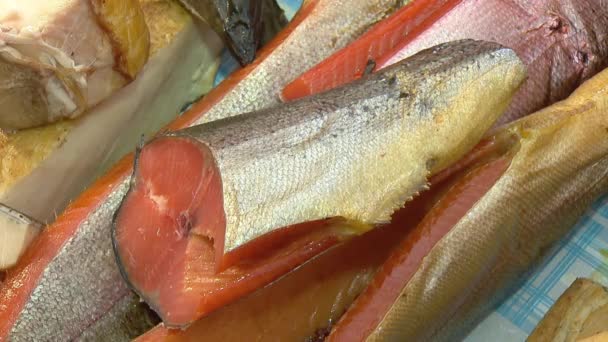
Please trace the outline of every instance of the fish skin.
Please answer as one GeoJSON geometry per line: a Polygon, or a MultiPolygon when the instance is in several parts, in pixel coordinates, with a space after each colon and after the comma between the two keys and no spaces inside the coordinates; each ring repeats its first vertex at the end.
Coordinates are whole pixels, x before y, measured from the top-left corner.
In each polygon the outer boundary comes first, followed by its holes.
{"type": "Polygon", "coordinates": [[[134,339],[143,334],[160,322],[158,318],[147,306],[147,305],[134,296],[125,296],[116,303],[108,313],[100,320],[94,323],[94,326],[75,339],[77,341],[118,341],[134,339]]]}
{"type": "MultiPolygon", "coordinates": [[[[153,154],[158,143],[187,141],[208,159],[200,163],[205,167],[217,166],[211,170],[186,170],[187,175],[204,171],[220,176],[218,183],[226,226],[213,229],[212,224],[224,220],[214,216],[196,217],[200,204],[198,198],[212,199],[202,190],[186,206],[186,222],[210,222],[193,226],[189,236],[205,236],[213,240],[216,264],[222,264],[224,256],[254,239],[286,226],[339,216],[350,222],[363,223],[369,229],[374,225],[388,222],[392,213],[426,186],[428,177],[459,159],[474,146],[504,110],[525,78],[525,67],[513,51],[494,43],[467,40],[445,44],[426,50],[391,67],[341,88],[280,106],[209,123],[170,133],[151,142],[142,149],[142,158],[135,167],[133,183],[121,209],[117,213],[113,233],[114,248],[125,279],[141,297],[150,304],[170,327],[182,327],[198,317],[184,316],[166,304],[165,297],[184,302],[193,291],[171,293],[154,290],[143,281],[134,282],[136,269],[158,270],[157,265],[147,262],[148,250],[136,248],[133,244],[146,241],[155,246],[156,236],[170,236],[163,250],[172,250],[174,226],[158,228],[157,224],[130,226],[120,224],[128,221],[125,215],[141,215],[125,205],[135,200],[173,203],[169,193],[159,192],[164,186],[150,182],[145,174],[160,174],[165,179],[186,179],[179,167],[167,168],[165,159],[181,152],[169,151],[165,157],[153,154]],[[138,233],[137,240],[124,238],[132,227],[138,233]]],[[[162,203],[151,216],[169,217],[185,209],[162,203]]],[[[198,183],[180,185],[188,193],[217,183],[204,178],[198,183]]],[[[209,208],[216,206],[205,201],[209,208]]]]}
{"type": "Polygon", "coordinates": [[[2,44],[0,48],[0,99],[4,107],[0,118],[0,129],[17,130],[46,125],[64,119],[72,119],[83,115],[86,111],[112,95],[115,91],[130,83],[144,66],[149,56],[149,32],[138,0],[51,0],[43,2],[32,0],[0,2],[0,40],[2,44]],[[73,34],[76,27],[79,34],[73,34]]]}
{"type": "MultiPolygon", "coordinates": [[[[75,339],[111,309],[120,311],[114,303],[132,294],[120,276],[112,251],[110,234],[113,215],[126,192],[132,170],[133,154],[124,158],[72,203],[32,244],[16,267],[9,272],[5,281],[0,287],[0,340],[10,337],[12,341],[75,339]]],[[[166,128],[171,130],[263,108],[278,103],[280,90],[290,80],[347,44],[374,23],[385,17],[404,2],[396,0],[306,0],[300,11],[285,30],[260,51],[255,62],[235,73],[166,128]]]]}
{"type": "Polygon", "coordinates": [[[508,169],[498,181],[428,254],[415,274],[381,322],[367,340],[371,341],[398,340],[461,340],[469,329],[513,289],[518,277],[539,261],[554,243],[564,236],[594,200],[608,190],[608,81],[608,68],[582,85],[567,99],[510,125],[498,132],[520,136],[519,143],[508,169]],[[464,263],[463,260],[477,260],[477,263],[464,263]]]}
{"type": "Polygon", "coordinates": [[[233,90],[225,95],[212,107],[204,101],[195,106],[190,112],[207,112],[204,116],[187,116],[180,120],[175,121],[171,128],[178,129],[261,109],[280,102],[279,93],[285,85],[304,71],[315,65],[352,41],[374,24],[386,17],[401,6],[409,2],[401,0],[306,0],[290,24],[275,41],[282,43],[270,52],[268,45],[259,50],[259,57],[250,68],[240,70],[229,77],[224,85],[231,85],[235,78],[247,77],[233,86],[233,90]],[[310,12],[306,19],[300,14],[310,12]]]}
{"type": "Polygon", "coordinates": [[[430,175],[454,162],[470,150],[504,110],[513,95],[525,78],[525,67],[513,51],[497,44],[469,40],[445,44],[423,51],[400,63],[341,88],[280,106],[170,133],[165,138],[189,138],[202,144],[200,149],[209,150],[221,175],[226,226],[224,253],[229,252],[274,229],[329,217],[343,217],[349,220],[371,225],[389,222],[392,213],[425,186],[430,175]],[[400,165],[408,165],[409,172],[405,175],[400,165]],[[376,174],[375,179],[366,179],[369,174],[376,174]]]}
{"type": "Polygon", "coordinates": [[[538,1],[522,0],[464,0],[387,61],[379,61],[378,67],[395,62],[420,50],[443,42],[465,38],[491,40],[514,49],[528,67],[529,75],[528,81],[523,85],[507,112],[496,124],[500,125],[509,122],[534,112],[565,98],[584,81],[608,66],[608,5],[602,0],[542,0],[538,1]]]}

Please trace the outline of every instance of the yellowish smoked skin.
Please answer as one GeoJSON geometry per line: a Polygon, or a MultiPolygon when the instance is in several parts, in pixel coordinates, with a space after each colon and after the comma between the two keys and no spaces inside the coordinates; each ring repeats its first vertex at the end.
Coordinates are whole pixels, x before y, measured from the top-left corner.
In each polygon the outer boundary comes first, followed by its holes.
{"type": "Polygon", "coordinates": [[[368,337],[368,341],[401,340],[452,340],[460,337],[496,302],[496,298],[520,275],[532,266],[552,244],[565,235],[594,199],[608,190],[608,69],[584,84],[567,99],[514,123],[505,129],[521,136],[520,143],[509,168],[497,182],[430,252],[375,331],[368,337]]]}
{"type": "Polygon", "coordinates": [[[150,36],[144,15],[138,0],[91,0],[94,9],[103,27],[107,32],[115,47],[118,48],[119,54],[117,58],[117,67],[120,72],[132,79],[134,79],[136,75],[143,67],[148,59],[150,50],[150,36]],[[125,18],[125,13],[130,14],[125,18]]]}
{"type": "Polygon", "coordinates": [[[147,61],[150,49],[149,32],[138,0],[48,0],[40,6],[34,1],[13,5],[5,3],[1,6],[3,11],[9,11],[15,6],[16,16],[2,17],[3,35],[3,44],[0,55],[0,75],[4,82],[0,90],[0,97],[5,107],[0,119],[0,127],[6,129],[24,129],[41,126],[68,118],[76,118],[133,80],[147,61]],[[39,33],[35,35],[26,34],[27,29],[39,33]]]}
{"type": "Polygon", "coordinates": [[[202,137],[198,140],[210,147],[222,177],[223,204],[226,220],[223,252],[227,253],[275,229],[305,221],[334,217],[340,217],[372,227],[389,221],[392,214],[427,185],[428,178],[465,155],[479,140],[504,110],[525,78],[525,68],[513,51],[493,44],[467,41],[426,50],[401,63],[372,75],[367,79],[282,107],[273,107],[260,116],[238,116],[227,125],[203,125],[180,131],[174,135],[202,137]],[[260,136],[253,126],[269,126],[260,120],[279,124],[260,136]],[[295,111],[285,117],[294,118],[290,128],[281,117],[290,110],[295,111]],[[325,101],[339,107],[333,109],[318,107],[325,101]],[[382,88],[394,76],[394,88],[382,88]],[[286,152],[276,146],[284,146],[294,152],[286,152]],[[370,96],[364,100],[358,97],[367,92],[370,96]],[[392,95],[391,89],[396,89],[403,93],[392,95]],[[360,113],[347,118],[343,113],[360,113]],[[282,165],[281,172],[276,172],[276,165],[282,165]],[[332,132],[338,132],[333,139],[332,132]]]}
{"type": "Polygon", "coordinates": [[[0,136],[0,194],[5,192],[23,176],[28,174],[32,170],[54,150],[61,145],[73,124],[69,121],[64,121],[52,125],[20,131],[14,134],[0,136]]]}
{"type": "Polygon", "coordinates": [[[597,338],[599,333],[608,332],[608,290],[599,284],[584,278],[579,278],[565,291],[547,313],[528,338],[527,342],[570,342],[597,338]]]}
{"type": "MultiPolygon", "coordinates": [[[[39,164],[62,144],[69,132],[77,124],[77,120],[66,120],[40,127],[18,131],[14,133],[0,133],[0,196],[13,186],[21,179],[31,173],[39,164]]],[[[150,44],[149,48],[152,56],[164,47],[168,46],[177,35],[192,19],[174,0],[139,0],[145,20],[149,27],[150,35],[150,44]]],[[[139,70],[141,62],[147,61],[147,54],[144,59],[143,53],[138,53],[133,57],[133,62],[128,63],[128,70],[139,70]]],[[[105,11],[110,12],[120,9],[120,4],[115,4],[111,1],[107,1],[105,11]]],[[[117,30],[117,36],[124,34],[138,34],[132,31],[136,28],[117,30]]],[[[146,45],[140,39],[134,43],[146,45]]],[[[129,42],[127,38],[119,38],[124,42],[129,42]]],[[[124,0],[115,0],[115,2],[121,2],[124,0]]]]}
{"type": "Polygon", "coordinates": [[[145,19],[147,25],[150,32],[150,55],[153,56],[161,49],[169,45],[191,20],[190,16],[175,0],[139,0],[145,19]]]}
{"type": "Polygon", "coordinates": [[[604,331],[595,335],[585,338],[578,340],[578,342],[607,342],[608,340],[608,331],[604,331]]]}

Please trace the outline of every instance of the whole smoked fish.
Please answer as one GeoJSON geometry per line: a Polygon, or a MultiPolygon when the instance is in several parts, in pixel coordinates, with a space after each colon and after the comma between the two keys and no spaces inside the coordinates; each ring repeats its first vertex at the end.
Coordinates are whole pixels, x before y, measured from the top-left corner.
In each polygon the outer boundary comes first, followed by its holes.
{"type": "Polygon", "coordinates": [[[505,296],[519,278],[547,252],[553,244],[563,237],[594,200],[608,190],[608,69],[581,85],[569,98],[503,128],[494,134],[490,145],[468,161],[468,172],[462,177],[394,251],[365,292],[359,297],[333,329],[328,341],[347,341],[358,340],[379,341],[460,340],[479,319],[505,296]]]}
{"type": "Polygon", "coordinates": [[[515,0],[511,1],[495,0],[415,0],[373,28],[359,39],[308,71],[288,85],[282,93],[283,99],[290,100],[323,91],[360,77],[368,60],[373,60],[377,71],[421,50],[445,42],[461,39],[477,39],[497,42],[515,50],[527,66],[529,76],[503,117],[497,123],[502,124],[524,116],[565,98],[580,84],[608,66],[608,6],[601,0],[515,0]]]}
{"type": "MultiPolygon", "coordinates": [[[[94,323],[104,321],[108,316],[119,321],[139,321],[128,318],[135,312],[117,304],[132,295],[122,279],[115,262],[110,236],[113,215],[128,188],[133,162],[133,154],[127,156],[103,176],[79,197],[50,225],[45,229],[26,251],[16,266],[7,272],[5,281],[0,287],[0,339],[10,336],[12,341],[47,340],[72,340],[100,326],[94,323]]],[[[259,51],[257,59],[253,63],[234,73],[185,113],[172,122],[167,128],[173,130],[246,112],[263,108],[278,102],[280,91],[287,82],[344,46],[376,22],[390,14],[403,3],[397,0],[307,0],[288,26],[272,41],[259,51]],[[314,45],[314,49],[302,48],[314,45]]]]}
{"type": "Polygon", "coordinates": [[[428,177],[456,161],[471,149],[509,104],[511,97],[525,79],[525,67],[513,51],[494,43],[466,40],[440,45],[423,51],[389,68],[341,88],[291,103],[174,132],[154,140],[143,148],[137,160],[131,187],[116,215],[113,239],[118,262],[127,281],[152,307],[168,326],[185,326],[205,313],[206,298],[197,298],[195,270],[188,264],[200,262],[198,256],[207,247],[199,242],[205,239],[212,239],[217,271],[227,268],[225,256],[259,237],[298,223],[337,217],[369,227],[389,221],[392,213],[426,186],[428,177]]]}

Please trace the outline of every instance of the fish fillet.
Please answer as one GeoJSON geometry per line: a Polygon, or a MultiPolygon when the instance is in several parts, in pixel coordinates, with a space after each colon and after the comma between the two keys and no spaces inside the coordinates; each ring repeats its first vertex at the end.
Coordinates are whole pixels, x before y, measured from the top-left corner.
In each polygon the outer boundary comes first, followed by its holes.
{"type": "Polygon", "coordinates": [[[506,295],[520,276],[542,257],[556,241],[563,237],[593,200],[608,191],[608,69],[581,85],[568,99],[520,120],[496,132],[494,139],[515,139],[496,161],[481,164],[479,171],[483,176],[498,171],[492,176],[497,180],[487,189],[473,183],[472,194],[446,198],[448,205],[437,205],[417,229],[425,230],[425,243],[405,242],[395,250],[370,287],[358,299],[336,326],[328,338],[334,341],[348,340],[353,335],[372,341],[395,340],[459,340],[490,309],[506,295]],[[413,248],[422,248],[417,257],[409,253],[413,248]],[[499,170],[506,165],[503,174],[499,170]]]}
{"type": "Polygon", "coordinates": [[[388,222],[392,213],[426,186],[428,177],[451,164],[471,149],[507,106],[512,96],[525,78],[525,68],[513,51],[495,44],[475,41],[460,41],[426,50],[390,68],[344,87],[296,102],[178,131],[156,139],[144,147],[137,161],[130,190],[116,215],[114,237],[115,251],[126,278],[136,290],[159,314],[166,325],[184,325],[200,316],[197,300],[181,300],[182,296],[197,296],[190,281],[190,255],[196,261],[195,245],[202,239],[212,239],[217,271],[227,268],[224,256],[257,238],[281,228],[303,222],[335,217],[370,226],[388,222]]]}
{"type": "Polygon", "coordinates": [[[3,104],[0,120],[0,129],[20,129],[38,126],[63,119],[76,117],[134,79],[147,61],[149,52],[149,34],[142,11],[137,0],[18,0],[0,1],[0,78],[2,82],[0,89],[0,100],[3,104]]]}
{"type": "MultiPolygon", "coordinates": [[[[116,266],[109,237],[113,215],[127,189],[133,158],[131,154],[116,165],[73,202],[50,226],[41,233],[14,268],[8,272],[5,283],[0,286],[0,337],[9,336],[15,341],[33,339],[68,339],[80,335],[96,320],[110,314],[119,316],[122,312],[116,303],[131,295],[123,281],[116,266]]],[[[348,43],[368,27],[391,13],[402,2],[394,0],[352,0],[346,1],[324,0],[311,0],[305,2],[293,21],[271,42],[259,51],[256,61],[235,73],[167,127],[172,130],[186,127],[198,121],[208,121],[262,108],[278,102],[278,94],[286,82],[348,43]],[[315,45],[314,49],[304,48],[315,45]]]]}

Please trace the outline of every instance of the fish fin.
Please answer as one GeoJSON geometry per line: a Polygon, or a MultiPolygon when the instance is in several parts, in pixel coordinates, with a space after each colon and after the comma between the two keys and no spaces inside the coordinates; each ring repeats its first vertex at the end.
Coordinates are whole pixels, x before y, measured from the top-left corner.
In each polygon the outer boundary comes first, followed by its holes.
{"type": "Polygon", "coordinates": [[[333,227],[340,227],[346,231],[351,233],[355,235],[360,235],[374,228],[374,225],[363,222],[357,220],[340,217],[335,217],[327,219],[328,226],[333,227]]]}
{"type": "Polygon", "coordinates": [[[143,149],[145,145],[145,137],[143,133],[140,138],[140,143],[136,146],[134,156],[134,167],[133,167],[129,182],[129,187],[130,189],[134,188],[135,184],[135,173],[138,167],[139,158],[143,149]]]}

